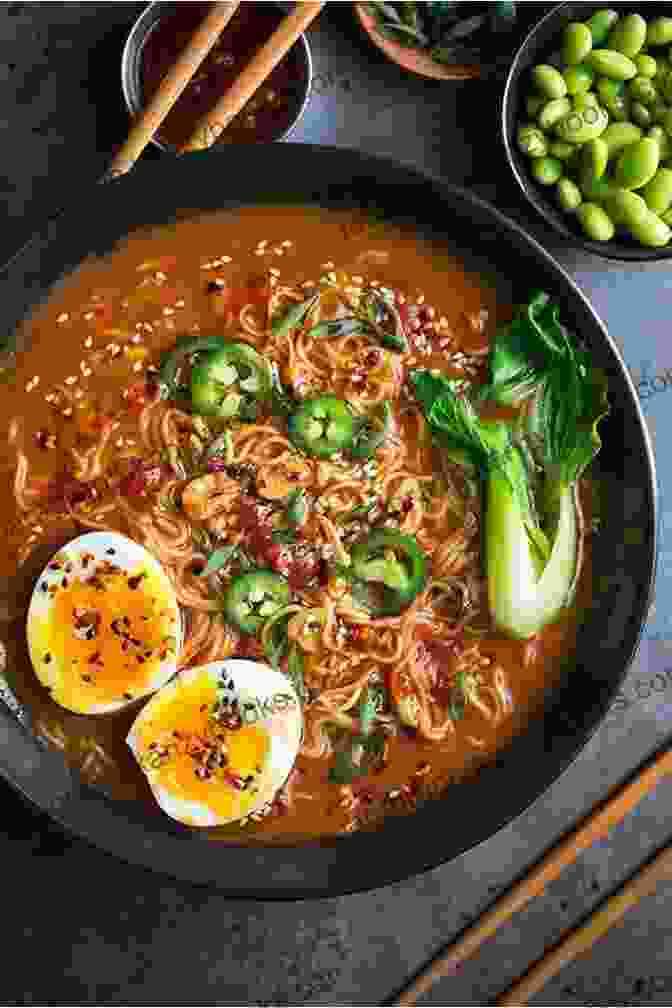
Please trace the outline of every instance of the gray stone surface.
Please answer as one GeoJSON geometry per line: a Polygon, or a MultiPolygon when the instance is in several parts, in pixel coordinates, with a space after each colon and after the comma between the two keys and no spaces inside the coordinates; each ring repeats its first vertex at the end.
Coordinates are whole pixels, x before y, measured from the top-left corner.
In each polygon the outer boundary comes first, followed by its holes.
{"type": "MultiPolygon", "coordinates": [[[[4,1004],[309,1004],[368,1005],[384,1002],[430,957],[480,913],[539,854],[667,736],[671,680],[653,678],[668,658],[659,634],[646,641],[619,703],[579,760],[523,817],[475,850],[441,869],[386,889],[349,897],[293,905],[231,901],[216,891],[192,887],[122,864],[76,840],[68,847],[43,837],[34,844],[12,823],[15,800],[5,795],[0,850],[3,867],[3,940],[0,999],[4,1004]]],[[[528,214],[516,195],[497,142],[496,85],[486,84],[442,85],[402,75],[363,40],[353,25],[348,4],[334,4],[310,34],[318,76],[312,102],[294,141],[326,142],[387,153],[470,185],[524,222],[579,277],[623,346],[627,345],[632,304],[649,304],[666,284],[668,267],[629,270],[568,251],[528,214]]],[[[78,185],[102,174],[110,149],[123,138],[126,123],[119,87],[119,59],[125,33],[142,7],[139,3],[0,4],[0,191],[3,208],[0,260],[11,254],[54,207],[76,202],[78,185]]],[[[666,783],[606,842],[595,845],[452,980],[441,983],[425,1001],[436,1004],[487,1004],[569,927],[574,925],[666,840],[672,785],[666,783]]],[[[538,1004],[668,1004],[672,987],[669,887],[662,886],[584,960],[567,969],[534,1000],[538,1004]]],[[[667,346],[667,305],[662,303],[647,320],[667,346]]]]}

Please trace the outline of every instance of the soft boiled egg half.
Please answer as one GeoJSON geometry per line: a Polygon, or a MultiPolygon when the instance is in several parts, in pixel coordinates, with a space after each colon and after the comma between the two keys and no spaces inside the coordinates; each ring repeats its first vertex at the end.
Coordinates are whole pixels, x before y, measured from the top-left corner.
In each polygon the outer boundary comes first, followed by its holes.
{"type": "Polygon", "coordinates": [[[60,550],[50,561],[35,585],[27,617],[27,638],[31,660],[39,681],[47,688],[55,702],[70,711],[83,714],[99,714],[115,711],[157,690],[175,675],[182,634],[179,609],[171,584],[159,563],[139,544],[117,533],[93,532],[78,537],[60,550]]]}
{"type": "Polygon", "coordinates": [[[301,706],[290,680],[281,672],[261,663],[244,659],[229,659],[185,670],[150,699],[138,715],[126,740],[145,775],[160,808],[174,819],[191,826],[210,827],[235,822],[265,806],[285,782],[295,761],[302,735],[301,706]]]}

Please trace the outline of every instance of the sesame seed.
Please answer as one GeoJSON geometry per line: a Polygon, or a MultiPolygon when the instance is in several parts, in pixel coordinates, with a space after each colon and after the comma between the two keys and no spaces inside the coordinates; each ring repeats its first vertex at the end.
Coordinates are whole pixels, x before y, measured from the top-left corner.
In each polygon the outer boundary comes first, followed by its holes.
{"type": "Polygon", "coordinates": [[[77,389],[76,389],[74,393],[74,397],[77,399],[81,399],[84,395],[85,394],[83,389],[79,388],[77,389]]]}
{"type": "Polygon", "coordinates": [[[166,274],[161,271],[157,271],[155,274],[155,278],[158,282],[162,283],[166,281],[168,279],[167,278],[166,274]]]}
{"type": "Polygon", "coordinates": [[[281,242],[281,246],[284,248],[289,248],[293,246],[293,242],[288,239],[286,239],[281,242]]]}
{"type": "Polygon", "coordinates": [[[142,337],[138,332],[131,337],[131,343],[136,344],[138,344],[142,342],[142,337]]]}
{"type": "Polygon", "coordinates": [[[30,382],[26,383],[25,388],[26,393],[28,393],[32,391],[34,386],[33,385],[32,381],[28,381],[30,382]]]}
{"type": "Polygon", "coordinates": [[[335,266],[333,262],[329,261],[330,262],[323,263],[320,268],[323,270],[327,271],[334,270],[335,266]]]}
{"type": "Polygon", "coordinates": [[[284,255],[284,251],[281,247],[277,247],[273,250],[276,256],[280,256],[284,255]]]}
{"type": "Polygon", "coordinates": [[[86,321],[90,321],[94,319],[95,315],[94,311],[89,311],[84,314],[84,318],[86,321]]]}
{"type": "Polygon", "coordinates": [[[69,386],[75,384],[78,380],[77,376],[71,376],[73,375],[66,377],[65,382],[65,384],[69,386]]]}
{"type": "Polygon", "coordinates": [[[137,373],[141,372],[143,369],[143,363],[139,361],[135,363],[134,362],[132,370],[137,373]]]}
{"type": "Polygon", "coordinates": [[[257,248],[254,250],[254,254],[258,256],[262,256],[265,255],[265,248],[257,248]]]}
{"type": "Polygon", "coordinates": [[[69,417],[72,415],[73,411],[72,407],[66,407],[66,408],[62,410],[62,415],[65,417],[69,417]]]}
{"type": "Polygon", "coordinates": [[[232,257],[227,255],[220,257],[221,261],[223,264],[227,264],[232,262],[232,257]]]}
{"type": "Polygon", "coordinates": [[[174,314],[175,310],[174,308],[167,306],[163,308],[163,315],[165,316],[169,316],[173,314],[174,314]]]}
{"type": "Polygon", "coordinates": [[[203,263],[200,265],[200,269],[203,270],[209,270],[212,268],[212,264],[210,261],[203,263]]]}
{"type": "Polygon", "coordinates": [[[93,338],[89,335],[84,342],[84,346],[86,349],[90,349],[93,345],[93,338]]]}
{"type": "Polygon", "coordinates": [[[350,278],[354,284],[360,285],[364,283],[364,279],[362,276],[358,275],[354,275],[350,278]]]}
{"type": "Polygon", "coordinates": [[[56,399],[56,396],[52,393],[48,393],[50,394],[45,395],[45,402],[49,403],[49,404],[53,403],[56,399]]]}
{"type": "Polygon", "coordinates": [[[58,316],[56,320],[58,324],[62,324],[68,321],[69,319],[69,314],[65,312],[63,312],[58,316]]]}
{"type": "Polygon", "coordinates": [[[217,258],[218,259],[213,259],[211,263],[212,268],[219,268],[222,264],[221,259],[217,258]]]}
{"type": "Polygon", "coordinates": [[[87,366],[83,368],[82,369],[82,376],[86,378],[92,375],[92,369],[87,366]]]}
{"type": "Polygon", "coordinates": [[[115,446],[118,448],[123,448],[124,444],[124,440],[123,437],[119,437],[115,442],[115,446]]]}
{"type": "Polygon", "coordinates": [[[401,294],[399,294],[397,299],[399,304],[404,304],[406,303],[406,299],[405,295],[401,294]]]}
{"type": "Polygon", "coordinates": [[[116,344],[113,344],[111,349],[111,353],[113,357],[119,356],[120,355],[122,351],[120,345],[116,344]]]}
{"type": "Polygon", "coordinates": [[[439,319],[439,327],[444,328],[448,328],[449,326],[449,322],[446,316],[442,315],[439,319]]]}
{"type": "Polygon", "coordinates": [[[436,312],[435,308],[430,306],[426,308],[426,314],[429,319],[434,319],[436,314],[436,312]]]}
{"type": "Polygon", "coordinates": [[[175,303],[175,308],[178,309],[183,308],[185,305],[185,300],[183,299],[178,299],[175,303]]]}
{"type": "Polygon", "coordinates": [[[416,303],[421,305],[425,303],[425,298],[424,294],[419,294],[416,299],[416,303]]]}
{"type": "Polygon", "coordinates": [[[281,275],[281,271],[276,268],[273,267],[269,268],[269,274],[274,277],[278,277],[281,275]]]}

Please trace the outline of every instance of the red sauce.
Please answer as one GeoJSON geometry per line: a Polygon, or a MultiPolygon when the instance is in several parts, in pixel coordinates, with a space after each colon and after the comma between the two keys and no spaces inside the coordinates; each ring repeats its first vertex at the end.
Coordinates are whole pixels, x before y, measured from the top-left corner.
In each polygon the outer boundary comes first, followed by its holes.
{"type": "MultiPolygon", "coordinates": [[[[260,46],[265,43],[281,22],[283,15],[274,5],[243,3],[160,127],[158,140],[176,148],[188,140],[198,119],[213,108],[217,101],[232,84],[260,46]]],[[[305,93],[307,70],[301,44],[297,42],[223,133],[217,143],[271,141],[282,136],[296,117],[305,93]]],[[[150,33],[143,47],[141,68],[143,93],[145,102],[153,94],[209,8],[209,3],[179,3],[175,12],[162,18],[150,33]]]]}

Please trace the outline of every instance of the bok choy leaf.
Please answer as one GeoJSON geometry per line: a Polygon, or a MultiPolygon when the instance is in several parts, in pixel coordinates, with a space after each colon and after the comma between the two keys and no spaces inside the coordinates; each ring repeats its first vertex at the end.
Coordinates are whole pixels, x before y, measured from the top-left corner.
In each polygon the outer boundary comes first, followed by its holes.
{"type": "Polygon", "coordinates": [[[513,637],[527,639],[555,620],[570,600],[576,583],[579,534],[575,484],[601,447],[597,426],[608,411],[605,379],[559,320],[559,310],[545,293],[538,293],[523,307],[510,325],[499,330],[490,357],[490,382],[476,399],[503,405],[526,404],[517,420],[486,420],[480,417],[476,403],[465,394],[463,386],[436,372],[420,370],[410,373],[411,382],[437,443],[454,461],[463,456],[480,471],[485,497],[485,557],[490,611],[498,627],[513,637]]]}

